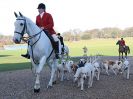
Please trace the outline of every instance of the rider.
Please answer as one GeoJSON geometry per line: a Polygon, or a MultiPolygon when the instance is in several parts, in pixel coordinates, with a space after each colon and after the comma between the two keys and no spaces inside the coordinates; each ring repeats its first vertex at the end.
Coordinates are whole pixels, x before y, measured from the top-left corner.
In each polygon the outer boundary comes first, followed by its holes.
{"type": "MultiPolygon", "coordinates": [[[[53,49],[54,47],[56,59],[58,59],[59,58],[58,53],[59,55],[59,41],[58,43],[59,40],[56,34],[56,33],[53,28],[54,26],[53,18],[52,18],[51,14],[46,12],[46,8],[45,4],[41,3],[39,4],[37,9],[38,9],[39,14],[36,18],[36,25],[42,29],[43,29],[46,35],[48,36],[52,43],[53,49]]],[[[29,53],[28,53],[24,55],[20,55],[26,58],[29,58],[29,53]]]]}
{"type": "Polygon", "coordinates": [[[120,41],[120,45],[124,47],[125,49],[125,41],[122,37],[120,41]]]}
{"type": "Polygon", "coordinates": [[[64,45],[63,38],[60,33],[57,33],[57,35],[61,43],[62,47],[62,55],[64,52],[64,45]]]}

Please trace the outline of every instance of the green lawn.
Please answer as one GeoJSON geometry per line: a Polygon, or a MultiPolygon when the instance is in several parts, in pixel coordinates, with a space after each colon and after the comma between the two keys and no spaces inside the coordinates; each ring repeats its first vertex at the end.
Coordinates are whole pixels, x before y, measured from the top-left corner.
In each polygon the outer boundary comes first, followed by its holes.
{"type": "MultiPolygon", "coordinates": [[[[118,39],[95,39],[91,40],[82,41],[72,42],[65,42],[65,43],[69,48],[70,52],[70,56],[82,56],[83,54],[83,49],[81,49],[85,46],[87,47],[89,51],[88,50],[88,55],[95,55],[99,53],[99,54],[109,56],[118,56],[118,45],[117,47],[116,43],[118,39]]],[[[4,71],[11,70],[21,69],[30,68],[31,66],[30,62],[28,62],[30,61],[24,58],[20,55],[26,53],[26,50],[12,50],[14,51],[8,50],[0,50],[0,71],[4,71]]],[[[132,40],[133,38],[125,38],[126,44],[130,47],[131,53],[128,55],[132,56],[133,55],[132,51],[133,53],[133,40],[132,40]]]]}

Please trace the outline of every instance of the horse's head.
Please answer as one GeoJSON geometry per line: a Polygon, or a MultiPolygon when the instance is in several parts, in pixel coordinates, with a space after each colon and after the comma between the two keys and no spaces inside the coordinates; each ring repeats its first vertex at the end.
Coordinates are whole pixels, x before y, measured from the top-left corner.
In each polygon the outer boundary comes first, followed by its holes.
{"type": "Polygon", "coordinates": [[[116,44],[116,45],[120,45],[120,40],[118,40],[116,44]]]}
{"type": "Polygon", "coordinates": [[[26,20],[24,16],[19,12],[19,16],[20,15],[19,17],[14,11],[15,17],[16,15],[16,20],[14,24],[15,25],[15,29],[13,39],[14,42],[18,44],[19,43],[21,42],[21,38],[22,40],[24,33],[25,35],[26,29],[26,20]]]}

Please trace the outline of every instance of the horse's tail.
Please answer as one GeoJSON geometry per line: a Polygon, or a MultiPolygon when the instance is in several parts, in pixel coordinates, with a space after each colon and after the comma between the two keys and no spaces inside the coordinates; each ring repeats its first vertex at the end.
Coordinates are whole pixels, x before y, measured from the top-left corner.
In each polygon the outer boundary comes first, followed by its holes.
{"type": "Polygon", "coordinates": [[[128,45],[128,54],[130,54],[130,49],[128,45]]]}

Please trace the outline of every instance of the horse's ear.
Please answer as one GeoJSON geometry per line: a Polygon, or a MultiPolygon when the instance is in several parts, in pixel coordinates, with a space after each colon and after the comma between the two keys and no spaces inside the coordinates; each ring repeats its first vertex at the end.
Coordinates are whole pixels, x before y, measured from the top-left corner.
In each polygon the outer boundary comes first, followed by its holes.
{"type": "Polygon", "coordinates": [[[19,14],[22,18],[23,16],[20,11],[19,14]]]}
{"type": "Polygon", "coordinates": [[[14,12],[15,17],[17,18],[18,16],[16,12],[14,12]]]}

